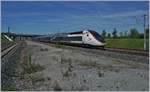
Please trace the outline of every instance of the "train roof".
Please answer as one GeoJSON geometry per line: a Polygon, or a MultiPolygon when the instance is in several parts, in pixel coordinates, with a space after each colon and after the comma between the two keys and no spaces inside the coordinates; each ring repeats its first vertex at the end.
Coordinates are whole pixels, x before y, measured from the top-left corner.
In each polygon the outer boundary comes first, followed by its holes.
{"type": "Polygon", "coordinates": [[[43,36],[38,36],[34,38],[41,38],[52,37],[49,35],[45,35],[43,36]]]}
{"type": "Polygon", "coordinates": [[[52,35],[58,37],[60,37],[58,36],[65,37],[69,34],[67,33],[58,33],[56,34],[52,35]]]}
{"type": "MultiPolygon", "coordinates": [[[[64,33],[58,33],[49,35],[45,35],[34,37],[37,38],[42,38],[51,37],[49,38],[58,37],[65,37],[69,34],[73,35],[74,34],[82,34],[84,32],[82,31],[75,31],[77,32],[64,33]]],[[[89,29],[86,31],[92,32],[92,33],[96,31],[92,30],[89,30],[89,29]]]]}
{"type": "Polygon", "coordinates": [[[78,31],[76,32],[72,32],[68,34],[82,34],[84,32],[82,31],[78,31]]]}

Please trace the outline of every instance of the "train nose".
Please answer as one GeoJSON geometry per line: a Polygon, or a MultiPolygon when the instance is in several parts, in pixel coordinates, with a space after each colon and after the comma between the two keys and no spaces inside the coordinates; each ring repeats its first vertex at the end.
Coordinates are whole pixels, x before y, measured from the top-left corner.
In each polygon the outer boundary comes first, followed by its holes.
{"type": "Polygon", "coordinates": [[[106,43],[103,43],[103,45],[106,45],[106,43]]]}
{"type": "Polygon", "coordinates": [[[103,43],[101,42],[97,41],[93,43],[97,46],[105,46],[106,44],[107,43],[103,43]]]}
{"type": "Polygon", "coordinates": [[[106,44],[107,43],[103,43],[99,42],[100,47],[101,46],[105,46],[106,44]]]}

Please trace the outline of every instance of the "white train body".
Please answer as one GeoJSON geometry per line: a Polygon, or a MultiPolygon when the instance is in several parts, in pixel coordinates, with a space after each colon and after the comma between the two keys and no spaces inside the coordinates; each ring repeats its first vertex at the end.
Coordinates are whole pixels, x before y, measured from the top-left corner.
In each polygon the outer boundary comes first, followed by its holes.
{"type": "Polygon", "coordinates": [[[68,33],[65,35],[61,35],[57,36],[59,35],[53,37],[49,37],[45,38],[47,37],[44,38],[44,37],[37,40],[43,41],[47,41],[46,40],[51,42],[55,42],[60,43],[58,42],[62,43],[66,43],[79,44],[96,46],[100,46],[104,47],[106,43],[105,44],[104,38],[97,33],[97,32],[90,30],[83,30],[85,31],[76,32],[68,33]]]}
{"type": "Polygon", "coordinates": [[[77,43],[77,44],[88,44],[88,45],[94,45],[94,46],[104,46],[106,44],[104,40],[100,35],[94,31],[88,31],[88,30],[84,30],[84,31],[82,31],[82,33],[79,32],[79,33],[76,32],[76,33],[72,33],[68,35],[68,37],[82,37],[82,40],[79,41],[70,41],[71,43],[77,43]],[[91,32],[94,32],[97,36],[101,37],[102,40],[97,39],[91,32]],[[102,41],[103,40],[103,41],[102,41]]]}

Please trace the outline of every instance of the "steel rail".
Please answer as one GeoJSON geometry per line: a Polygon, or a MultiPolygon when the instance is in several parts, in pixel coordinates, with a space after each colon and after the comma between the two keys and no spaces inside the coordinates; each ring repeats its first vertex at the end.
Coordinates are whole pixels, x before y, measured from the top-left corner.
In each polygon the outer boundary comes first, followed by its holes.
{"type": "MultiPolygon", "coordinates": [[[[84,46],[82,45],[79,46],[71,44],[70,45],[68,44],[63,44],[67,46],[72,46],[84,48],[92,49],[101,50],[106,51],[104,50],[112,52],[117,52],[127,54],[136,55],[145,56],[149,56],[149,51],[144,50],[132,49],[118,48],[109,48],[105,47],[104,49],[100,47],[84,46]]],[[[45,42],[37,41],[37,42],[49,44],[52,42],[47,42],[43,41],[45,42]]],[[[51,43],[54,44],[56,43],[51,43]]]]}
{"type": "Polygon", "coordinates": [[[6,49],[2,51],[1,54],[1,58],[2,58],[6,55],[13,49],[18,45],[16,44],[13,45],[6,48],[4,48],[6,49]]]}

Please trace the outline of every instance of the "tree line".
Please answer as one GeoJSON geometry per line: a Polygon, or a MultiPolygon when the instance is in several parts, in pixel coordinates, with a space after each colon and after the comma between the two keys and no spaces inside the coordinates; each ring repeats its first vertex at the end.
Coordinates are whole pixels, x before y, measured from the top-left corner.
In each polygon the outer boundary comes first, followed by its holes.
{"type": "MultiPolygon", "coordinates": [[[[117,29],[115,27],[112,32],[113,33],[107,33],[104,29],[101,34],[104,38],[144,38],[144,33],[139,33],[137,29],[135,28],[131,28],[128,33],[128,31],[120,32],[118,33],[117,29]]],[[[145,33],[146,31],[146,38],[149,38],[149,28],[146,28],[145,33]]]]}

